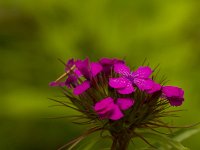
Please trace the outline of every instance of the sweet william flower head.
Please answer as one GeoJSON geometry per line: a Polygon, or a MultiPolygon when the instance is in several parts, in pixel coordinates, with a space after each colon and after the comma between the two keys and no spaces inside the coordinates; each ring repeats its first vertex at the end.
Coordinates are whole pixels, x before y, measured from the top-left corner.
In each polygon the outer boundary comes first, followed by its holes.
{"type": "Polygon", "coordinates": [[[126,65],[124,60],[113,58],[103,58],[96,62],[92,62],[87,58],[83,60],[77,60],[71,59],[66,63],[64,77],[63,75],[56,80],[50,83],[50,86],[64,86],[66,91],[71,92],[72,96],[79,100],[81,104],[83,100],[88,103],[89,110],[95,114],[97,118],[102,119],[110,119],[112,120],[110,116],[114,115],[116,111],[121,112],[117,120],[121,119],[123,117],[127,118],[128,114],[124,116],[124,111],[131,109],[130,110],[134,112],[134,103],[144,103],[139,107],[151,107],[147,104],[154,102],[156,105],[162,103],[165,105],[168,103],[173,106],[177,106],[181,105],[184,99],[183,96],[184,92],[181,88],[170,86],[162,86],[151,78],[153,71],[149,66],[139,66],[136,70],[132,70],[126,65]],[[102,111],[106,114],[104,114],[99,110],[100,106],[106,109],[102,111]],[[143,97],[140,95],[145,95],[143,97]],[[105,105],[108,103],[109,105],[105,105]]]}
{"type": "Polygon", "coordinates": [[[87,58],[83,60],[70,59],[66,64],[64,74],[62,75],[56,80],[50,83],[50,86],[58,86],[62,88],[65,95],[71,103],[71,106],[64,102],[64,105],[81,113],[82,119],[79,116],[76,121],[80,124],[82,123],[95,126],[99,129],[109,131],[112,137],[123,135],[126,131],[130,136],[135,135],[135,130],[141,128],[148,128],[150,129],[158,127],[167,127],[161,118],[171,115],[165,110],[170,106],[180,106],[184,100],[184,91],[180,88],[172,86],[165,86],[160,82],[156,82],[154,74],[155,70],[148,66],[140,66],[134,70],[131,70],[124,60],[113,58],[103,58],[98,61],[92,62],[87,58]],[[84,118],[85,122],[81,122],[84,118]]]}
{"type": "Polygon", "coordinates": [[[166,97],[167,100],[168,98],[170,105],[175,106],[180,106],[184,100],[184,92],[181,88],[172,86],[166,86],[162,87],[163,96],[166,97]]]}

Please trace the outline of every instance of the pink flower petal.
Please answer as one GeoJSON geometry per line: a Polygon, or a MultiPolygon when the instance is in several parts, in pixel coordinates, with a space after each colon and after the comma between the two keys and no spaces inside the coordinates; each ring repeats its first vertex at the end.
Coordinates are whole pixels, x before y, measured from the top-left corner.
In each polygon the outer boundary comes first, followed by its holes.
{"type": "Polygon", "coordinates": [[[161,85],[157,83],[154,82],[152,88],[149,90],[147,90],[147,93],[150,94],[154,93],[160,90],[161,90],[161,85]]]}
{"type": "Polygon", "coordinates": [[[90,64],[91,68],[91,75],[94,77],[99,73],[101,72],[103,68],[102,67],[100,63],[93,62],[90,64]]]}
{"type": "Polygon", "coordinates": [[[110,78],[109,81],[109,85],[114,88],[123,88],[127,86],[127,83],[130,81],[128,79],[121,77],[117,78],[110,78]]]}
{"type": "Polygon", "coordinates": [[[109,118],[112,120],[117,120],[121,119],[124,115],[121,111],[119,107],[120,106],[114,105],[113,111],[109,118]]]}
{"type": "Polygon", "coordinates": [[[178,106],[182,105],[182,104],[184,100],[183,98],[179,98],[175,99],[176,98],[172,99],[169,99],[169,102],[171,106],[178,106]]]}
{"type": "Polygon", "coordinates": [[[102,58],[99,60],[99,64],[100,63],[103,65],[113,65],[117,63],[123,63],[124,65],[124,61],[119,59],[113,58],[102,58]]]}
{"type": "Polygon", "coordinates": [[[90,70],[89,72],[90,67],[90,63],[88,58],[84,59],[86,60],[77,60],[75,63],[75,64],[77,68],[85,78],[89,80],[90,78],[90,70]]]}
{"type": "Polygon", "coordinates": [[[49,85],[50,86],[54,87],[58,86],[62,86],[61,87],[65,86],[65,82],[58,82],[52,81],[54,82],[50,82],[49,85]]]}
{"type": "Polygon", "coordinates": [[[135,77],[134,82],[138,87],[139,89],[143,91],[146,90],[150,90],[153,86],[154,83],[153,82],[151,79],[142,79],[136,78],[135,77]]]}
{"type": "Polygon", "coordinates": [[[130,94],[135,91],[134,86],[133,88],[131,81],[130,83],[129,79],[126,85],[126,87],[117,89],[117,92],[121,94],[130,94]]]}
{"type": "Polygon", "coordinates": [[[152,73],[152,72],[151,68],[146,66],[147,67],[141,66],[136,70],[136,71],[131,74],[136,78],[148,78],[152,73]]]}
{"type": "Polygon", "coordinates": [[[54,81],[52,82],[51,83],[50,81],[49,86],[54,86],[52,87],[57,86],[58,86],[58,83],[54,81]]]}
{"type": "Polygon", "coordinates": [[[74,72],[78,77],[81,77],[82,75],[82,73],[77,69],[75,69],[74,72]]]}
{"type": "Polygon", "coordinates": [[[103,65],[113,65],[113,61],[114,63],[113,59],[107,58],[102,58],[98,61],[103,65]]]}
{"type": "Polygon", "coordinates": [[[65,70],[66,72],[69,71],[74,64],[74,59],[72,58],[73,59],[69,59],[65,66],[65,70]]]}
{"type": "Polygon", "coordinates": [[[162,89],[163,94],[169,101],[170,105],[175,106],[180,106],[184,100],[184,91],[180,88],[172,86],[164,86],[162,89]]]}
{"type": "Polygon", "coordinates": [[[126,110],[130,108],[132,105],[133,107],[134,101],[134,100],[130,98],[118,98],[117,100],[117,104],[120,108],[122,110],[126,110]]]}
{"type": "Polygon", "coordinates": [[[101,100],[95,104],[94,109],[98,114],[103,114],[108,113],[106,112],[113,108],[114,101],[111,97],[107,97],[107,98],[101,100]]]}
{"type": "Polygon", "coordinates": [[[123,75],[129,75],[130,73],[130,71],[129,66],[128,68],[125,64],[119,63],[120,64],[115,64],[114,66],[114,70],[115,72],[120,74],[123,75]]]}
{"type": "Polygon", "coordinates": [[[74,88],[74,92],[73,90],[74,95],[79,95],[86,91],[86,90],[90,88],[90,82],[86,80],[87,81],[85,81],[79,85],[74,88]]]}
{"type": "Polygon", "coordinates": [[[173,86],[164,86],[162,89],[163,93],[168,97],[173,97],[174,96],[179,97],[183,97],[184,93],[184,92],[181,88],[173,86]]]}

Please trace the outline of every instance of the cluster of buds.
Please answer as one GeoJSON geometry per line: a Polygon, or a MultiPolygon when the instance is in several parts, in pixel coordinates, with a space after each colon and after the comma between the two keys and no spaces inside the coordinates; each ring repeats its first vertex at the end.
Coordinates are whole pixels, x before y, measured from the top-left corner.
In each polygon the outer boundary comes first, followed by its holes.
{"type": "Polygon", "coordinates": [[[97,131],[102,130],[107,130],[115,141],[111,149],[126,149],[128,143],[132,137],[138,135],[134,130],[141,128],[148,128],[163,127],[167,125],[159,119],[166,116],[169,114],[166,110],[169,106],[180,106],[184,100],[184,92],[181,88],[173,86],[168,86],[164,85],[164,79],[156,83],[156,78],[155,69],[152,69],[148,66],[141,66],[134,70],[133,71],[126,65],[124,60],[105,58],[100,59],[98,62],[92,62],[87,58],[84,60],[78,60],[70,59],[65,65],[65,73],[59,77],[56,81],[51,82],[49,86],[58,86],[63,88],[66,97],[70,100],[73,106],[69,106],[82,113],[83,118],[88,120],[88,124],[92,123],[97,131]]]}

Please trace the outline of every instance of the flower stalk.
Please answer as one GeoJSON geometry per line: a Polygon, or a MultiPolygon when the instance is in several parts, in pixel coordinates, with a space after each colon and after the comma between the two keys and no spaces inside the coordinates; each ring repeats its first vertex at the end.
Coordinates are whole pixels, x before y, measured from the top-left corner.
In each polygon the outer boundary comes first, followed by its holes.
{"type": "Polygon", "coordinates": [[[121,131],[121,133],[117,133],[113,132],[109,133],[112,135],[113,140],[111,148],[111,150],[125,150],[127,149],[129,144],[131,140],[131,136],[132,137],[130,133],[127,132],[129,131],[121,131]]]}

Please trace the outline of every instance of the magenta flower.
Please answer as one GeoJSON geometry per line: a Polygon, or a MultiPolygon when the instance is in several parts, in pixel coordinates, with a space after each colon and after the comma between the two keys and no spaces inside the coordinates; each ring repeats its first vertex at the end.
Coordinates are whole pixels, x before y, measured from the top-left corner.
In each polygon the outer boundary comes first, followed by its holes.
{"type": "Polygon", "coordinates": [[[181,88],[172,86],[165,86],[163,87],[162,88],[163,96],[167,99],[168,99],[171,106],[180,106],[184,100],[184,92],[181,88]]]}
{"type": "Polygon", "coordinates": [[[121,119],[124,115],[122,112],[122,110],[126,110],[130,108],[134,104],[134,100],[130,98],[118,98],[116,103],[114,103],[114,101],[111,97],[107,97],[107,98],[101,100],[95,104],[94,109],[97,114],[98,114],[101,119],[106,119],[117,120],[121,119]]]}
{"type": "Polygon", "coordinates": [[[78,77],[80,77],[76,74],[69,74],[65,82],[65,84],[68,88],[72,88],[77,86],[78,84],[78,77]]]}
{"type": "Polygon", "coordinates": [[[86,60],[80,60],[74,61],[74,59],[70,59],[66,64],[65,71],[67,73],[67,77],[66,81],[54,81],[49,84],[51,86],[66,86],[69,88],[74,88],[73,92],[75,96],[76,95],[79,95],[86,91],[86,90],[90,88],[91,85],[90,84],[91,79],[95,77],[97,74],[101,72],[102,68],[102,67],[99,63],[93,62],[90,63],[88,58],[84,59],[86,60]],[[80,83],[77,81],[82,77],[84,77],[86,80],[80,83]]]}
{"type": "Polygon", "coordinates": [[[65,71],[67,72],[74,66],[75,62],[73,58],[71,59],[69,59],[65,66],[65,71]]]}
{"type": "Polygon", "coordinates": [[[129,67],[128,67],[124,64],[115,64],[114,66],[114,70],[115,72],[120,74],[122,76],[118,78],[110,78],[109,81],[109,85],[112,87],[117,89],[118,93],[123,94],[129,94],[135,91],[135,89],[134,89],[132,84],[133,80],[133,78],[130,70],[129,67]]]}
{"type": "Polygon", "coordinates": [[[149,77],[152,73],[152,71],[150,67],[146,67],[145,65],[145,67],[141,66],[142,67],[139,67],[136,71],[132,73],[132,76],[134,80],[133,81],[135,85],[137,85],[138,88],[143,91],[147,90],[151,90],[154,85],[154,83],[149,77]]]}
{"type": "Polygon", "coordinates": [[[57,82],[53,81],[49,83],[49,86],[55,87],[58,86],[62,87],[65,86],[65,82],[57,82]]]}
{"type": "Polygon", "coordinates": [[[122,76],[118,77],[119,78],[110,78],[109,83],[110,86],[117,89],[118,93],[123,94],[130,94],[135,91],[134,87],[136,85],[141,91],[145,91],[150,94],[157,91],[161,89],[161,86],[153,81],[153,80],[149,78],[152,72],[151,68],[142,66],[138,68],[135,72],[131,72],[129,68],[126,65],[122,64],[115,64],[114,67],[114,71],[122,76]]]}
{"type": "Polygon", "coordinates": [[[86,91],[86,90],[90,88],[90,82],[87,80],[84,81],[80,84],[75,87],[73,91],[74,95],[79,95],[86,91]]]}
{"type": "Polygon", "coordinates": [[[102,67],[100,63],[96,62],[90,62],[88,58],[84,59],[86,60],[77,60],[75,63],[75,64],[77,68],[80,72],[87,80],[92,80],[90,79],[96,76],[96,75],[102,71],[102,67]]]}
{"type": "Polygon", "coordinates": [[[67,80],[66,78],[65,84],[68,88],[72,88],[78,86],[78,78],[82,76],[81,72],[76,68],[75,67],[75,63],[74,59],[70,59],[67,63],[65,69],[66,72],[70,72],[68,75],[67,80]]]}
{"type": "Polygon", "coordinates": [[[75,87],[73,92],[74,92],[75,95],[79,95],[81,94],[91,87],[90,82],[92,79],[93,78],[102,71],[102,67],[99,63],[95,62],[92,62],[90,63],[88,58],[84,59],[86,60],[77,60],[75,63],[75,64],[77,68],[83,76],[84,77],[87,79],[80,84],[75,87]]]}
{"type": "Polygon", "coordinates": [[[75,68],[75,63],[74,59],[70,59],[66,64],[65,67],[65,71],[68,76],[66,80],[67,81],[56,81],[50,82],[50,84],[48,85],[53,86],[67,86],[69,88],[74,87],[78,84],[77,80],[79,76],[80,78],[81,74],[78,70],[79,69],[75,68]]]}
{"type": "Polygon", "coordinates": [[[102,66],[103,67],[103,71],[106,75],[110,75],[111,72],[113,67],[114,67],[114,64],[122,64],[126,63],[122,60],[114,58],[113,59],[107,58],[101,58],[99,61],[99,62],[102,66]]]}
{"type": "Polygon", "coordinates": [[[152,81],[153,82],[152,85],[150,89],[146,89],[145,91],[149,94],[152,94],[156,92],[161,90],[162,86],[161,88],[161,85],[152,81]]]}

